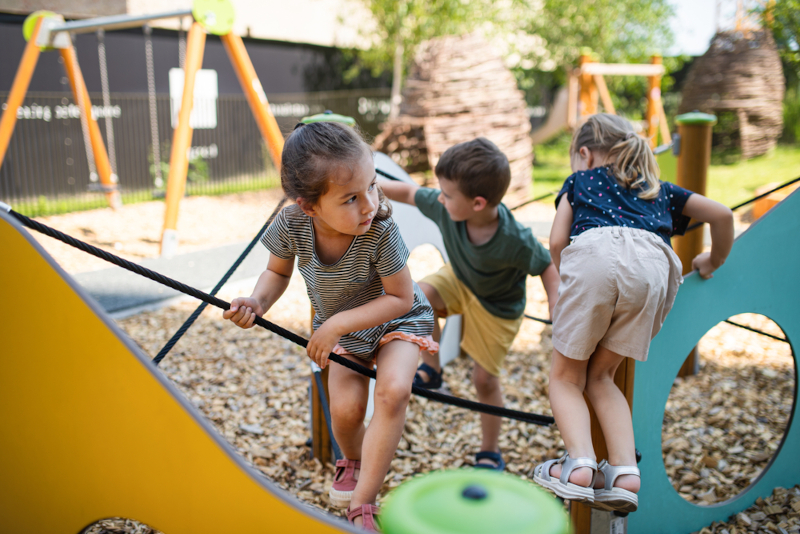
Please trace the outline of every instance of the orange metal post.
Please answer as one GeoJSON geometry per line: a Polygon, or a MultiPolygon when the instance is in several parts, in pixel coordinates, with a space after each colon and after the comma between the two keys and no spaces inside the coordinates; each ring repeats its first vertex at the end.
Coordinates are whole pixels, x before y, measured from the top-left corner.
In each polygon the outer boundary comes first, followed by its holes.
{"type": "Polygon", "coordinates": [[[32,34],[26,46],[16,74],[7,100],[5,109],[0,120],[0,165],[1,167],[12,136],[17,117],[17,109],[22,104],[40,53],[40,48],[36,43],[43,18],[39,16],[32,34]]]}
{"type": "Polygon", "coordinates": [[[165,217],[161,245],[161,255],[169,257],[175,253],[177,246],[177,223],[180,200],[184,194],[188,168],[188,161],[187,152],[190,147],[192,135],[192,129],[190,125],[190,117],[193,106],[195,77],[202,64],[205,40],[205,31],[199,23],[193,22],[187,37],[187,45],[184,74],[184,85],[178,124],[173,134],[168,181],[167,185],[165,217]]]}
{"type": "Polygon", "coordinates": [[[110,207],[117,210],[122,204],[120,194],[116,189],[108,156],[99,128],[92,115],[90,98],[78,63],[74,48],[70,46],[59,50],[60,51],[76,102],[81,108],[80,112],[85,119],[88,128],[90,141],[100,182],[105,189],[105,194],[110,207]]]}
{"type": "MultiPolygon", "coordinates": [[[[659,123],[661,119],[661,115],[658,110],[661,105],[661,75],[648,76],[648,86],[647,107],[645,117],[648,127],[648,137],[651,148],[655,148],[658,143],[659,123]]],[[[654,54],[651,58],[651,64],[658,65],[662,64],[662,57],[654,54]]],[[[670,139],[663,139],[662,142],[667,143],[670,139]]]]}
{"type": "MultiPolygon", "coordinates": [[[[589,74],[581,73],[579,77],[580,84],[579,97],[579,115],[578,122],[581,123],[583,118],[598,113],[597,105],[599,97],[597,89],[594,83],[593,76],[589,74]]],[[[593,61],[589,54],[582,54],[579,59],[579,65],[582,66],[593,61]]]]}
{"type": "Polygon", "coordinates": [[[262,135],[269,149],[274,165],[280,172],[281,158],[284,142],[283,136],[274,117],[269,110],[269,103],[241,38],[237,34],[229,33],[220,37],[233,65],[262,135]]]}

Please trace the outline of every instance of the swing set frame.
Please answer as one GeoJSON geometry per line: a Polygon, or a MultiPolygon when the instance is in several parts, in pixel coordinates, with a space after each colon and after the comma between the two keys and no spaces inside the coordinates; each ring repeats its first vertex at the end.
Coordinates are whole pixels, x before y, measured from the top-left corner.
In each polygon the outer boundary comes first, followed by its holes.
{"type": "Polygon", "coordinates": [[[100,130],[91,112],[92,106],[70,34],[85,33],[143,26],[154,20],[193,16],[192,26],[188,31],[182,100],[177,125],[173,132],[170,160],[170,167],[166,191],[166,206],[161,241],[161,257],[171,257],[177,252],[178,244],[177,224],[180,200],[184,196],[188,169],[188,150],[191,144],[193,130],[190,125],[190,117],[193,107],[196,72],[202,67],[206,33],[219,34],[275,166],[279,171],[284,140],[276,121],[269,109],[269,103],[241,38],[232,32],[233,9],[228,1],[217,1],[212,5],[206,0],[195,0],[193,9],[145,15],[121,15],[66,22],[61,16],[51,12],[39,11],[29,16],[25,24],[31,24],[32,28],[0,120],[0,167],[8,149],[17,118],[17,110],[23,102],[41,51],[57,49],[63,59],[68,79],[88,137],[101,188],[111,208],[116,209],[123,204],[100,130]]]}

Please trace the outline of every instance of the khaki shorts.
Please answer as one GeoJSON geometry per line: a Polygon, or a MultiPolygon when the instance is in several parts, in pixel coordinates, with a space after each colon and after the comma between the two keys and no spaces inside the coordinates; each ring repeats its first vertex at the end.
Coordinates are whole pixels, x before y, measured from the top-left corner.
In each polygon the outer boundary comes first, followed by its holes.
{"type": "Polygon", "coordinates": [[[461,349],[491,375],[499,376],[505,357],[519,330],[524,316],[514,319],[505,319],[496,316],[487,311],[467,286],[457,278],[449,262],[437,272],[424,278],[419,282],[428,284],[435,288],[445,303],[447,310],[435,310],[440,316],[463,314],[461,349]]]}
{"type": "Polygon", "coordinates": [[[646,361],[651,340],[657,334],[673,304],[682,278],[682,265],[676,254],[657,234],[643,230],[623,227],[592,228],[577,237],[561,254],[559,297],[553,313],[553,347],[565,356],[577,360],[587,360],[599,345],[619,354],[641,361],[646,361]]]}

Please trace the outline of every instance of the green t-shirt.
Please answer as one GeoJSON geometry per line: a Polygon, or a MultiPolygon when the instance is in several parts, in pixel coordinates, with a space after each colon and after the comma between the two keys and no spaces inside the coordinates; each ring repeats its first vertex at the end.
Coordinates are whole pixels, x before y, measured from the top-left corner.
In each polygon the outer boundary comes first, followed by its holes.
{"type": "Polygon", "coordinates": [[[415,194],[415,203],[422,213],[437,224],[442,234],[445,247],[455,274],[475,295],[487,311],[500,318],[515,319],[522,315],[526,302],[526,277],[540,275],[551,262],[549,251],[534,237],[530,229],[523,226],[516,221],[508,208],[501,203],[498,207],[499,222],[495,235],[485,244],[476,247],[469,240],[465,222],[454,222],[449,216],[444,206],[438,202],[439,190],[421,187],[415,194]]]}

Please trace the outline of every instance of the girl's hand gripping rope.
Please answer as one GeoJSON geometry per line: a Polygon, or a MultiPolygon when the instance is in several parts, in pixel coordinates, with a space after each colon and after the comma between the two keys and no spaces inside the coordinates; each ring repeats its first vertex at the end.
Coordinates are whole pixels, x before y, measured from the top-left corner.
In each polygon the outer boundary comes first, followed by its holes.
{"type": "Polygon", "coordinates": [[[323,370],[327,366],[329,355],[337,344],[340,338],[345,332],[341,332],[337,325],[336,316],[334,315],[320,326],[312,335],[308,342],[307,349],[308,356],[323,370]]]}
{"type": "Polygon", "coordinates": [[[223,318],[231,321],[241,328],[248,329],[253,327],[256,317],[261,317],[266,312],[257,299],[250,297],[247,298],[241,297],[231,301],[231,306],[229,310],[223,311],[223,318]]]}

